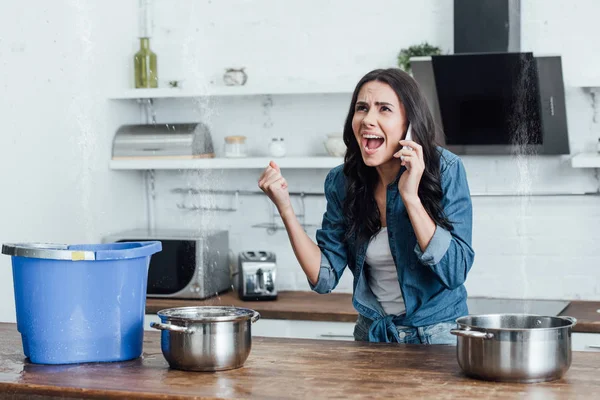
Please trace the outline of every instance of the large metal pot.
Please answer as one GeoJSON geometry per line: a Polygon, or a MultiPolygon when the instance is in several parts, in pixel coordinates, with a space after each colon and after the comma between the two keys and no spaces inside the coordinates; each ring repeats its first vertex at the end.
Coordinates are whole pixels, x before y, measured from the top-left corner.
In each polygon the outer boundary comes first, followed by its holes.
{"type": "Polygon", "coordinates": [[[572,328],[576,323],[576,319],[569,317],[557,317],[522,314],[491,314],[461,317],[457,319],[458,329],[451,330],[452,334],[457,335],[457,357],[459,365],[466,375],[478,379],[511,382],[531,383],[558,379],[569,369],[571,362],[571,336],[572,328]]]}
{"type": "Polygon", "coordinates": [[[156,314],[161,318],[161,323],[152,322],[150,326],[161,331],[161,348],[164,356],[172,368],[193,371],[219,371],[242,367],[249,355],[251,348],[251,324],[257,321],[260,316],[258,312],[245,308],[222,306],[198,306],[194,307],[184,307],[161,310],[156,314]]]}

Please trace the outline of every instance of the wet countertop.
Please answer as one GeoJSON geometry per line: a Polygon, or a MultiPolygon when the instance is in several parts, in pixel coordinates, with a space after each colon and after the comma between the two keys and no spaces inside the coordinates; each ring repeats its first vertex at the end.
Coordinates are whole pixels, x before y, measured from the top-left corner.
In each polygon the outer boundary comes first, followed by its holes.
{"type": "Polygon", "coordinates": [[[124,362],[63,365],[31,365],[23,356],[20,338],[15,324],[0,324],[0,397],[15,399],[68,398],[123,399],[229,399],[233,398],[260,399],[326,398],[349,399],[374,398],[424,398],[447,399],[461,398],[488,399],[519,399],[523,398],[550,399],[600,398],[600,378],[597,354],[590,352],[574,352],[571,367],[559,381],[534,384],[512,384],[481,381],[468,378],[463,375],[456,360],[456,350],[453,346],[433,345],[428,346],[319,340],[255,337],[249,358],[243,368],[213,373],[179,371],[170,369],[160,350],[160,332],[145,331],[144,353],[141,358],[124,362]]]}
{"type": "MultiPolygon", "coordinates": [[[[277,300],[269,301],[241,301],[236,292],[230,291],[218,296],[203,300],[189,300],[158,298],[148,298],[146,304],[146,314],[155,314],[159,310],[175,307],[202,305],[231,305],[250,308],[259,312],[262,318],[271,319],[281,319],[340,322],[356,322],[357,314],[351,303],[351,293],[341,293],[319,294],[313,292],[303,291],[283,291],[279,293],[277,300]]],[[[544,315],[561,315],[574,317],[579,321],[572,331],[576,332],[600,333],[600,302],[586,301],[551,300],[530,300],[482,298],[474,297],[468,299],[469,313],[474,314],[511,313],[530,313],[544,315]]]]}

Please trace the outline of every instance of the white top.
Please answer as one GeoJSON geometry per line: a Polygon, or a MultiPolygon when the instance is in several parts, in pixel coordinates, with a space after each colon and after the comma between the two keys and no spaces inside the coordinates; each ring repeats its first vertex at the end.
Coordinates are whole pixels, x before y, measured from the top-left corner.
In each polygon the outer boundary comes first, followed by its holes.
{"type": "Polygon", "coordinates": [[[389,315],[397,315],[405,311],[402,294],[400,288],[398,276],[395,264],[390,249],[388,237],[387,227],[382,227],[380,231],[373,236],[370,241],[366,253],[366,263],[370,266],[366,270],[368,284],[372,291],[384,310],[389,315]]]}

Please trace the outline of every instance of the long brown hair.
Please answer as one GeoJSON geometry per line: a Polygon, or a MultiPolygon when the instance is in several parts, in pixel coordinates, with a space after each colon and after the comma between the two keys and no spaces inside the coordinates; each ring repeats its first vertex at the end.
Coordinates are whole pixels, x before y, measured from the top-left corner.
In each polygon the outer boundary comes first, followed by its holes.
{"type": "Polygon", "coordinates": [[[379,211],[374,196],[375,186],[378,180],[376,169],[365,164],[353,131],[352,125],[358,93],[364,84],[371,81],[379,81],[387,84],[393,89],[404,106],[407,118],[411,125],[413,139],[422,146],[425,165],[425,169],[418,188],[418,195],[426,211],[435,223],[451,231],[452,226],[444,213],[441,203],[443,193],[441,188],[440,167],[440,156],[435,139],[436,135],[436,126],[426,101],[415,80],[405,72],[396,68],[376,69],[366,74],[356,85],[344,127],[343,138],[348,150],[345,155],[344,170],[347,184],[344,208],[347,224],[346,239],[352,239],[356,234],[356,239],[360,241],[369,240],[381,227],[379,211]]]}

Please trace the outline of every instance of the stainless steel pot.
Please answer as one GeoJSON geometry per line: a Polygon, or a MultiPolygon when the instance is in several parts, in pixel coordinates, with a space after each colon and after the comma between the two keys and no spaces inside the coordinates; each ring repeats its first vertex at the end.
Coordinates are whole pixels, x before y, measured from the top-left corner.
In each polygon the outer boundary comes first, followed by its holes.
{"type": "Polygon", "coordinates": [[[478,379],[511,382],[531,383],[558,379],[567,371],[571,364],[571,338],[572,328],[576,323],[576,319],[571,317],[557,317],[522,314],[491,314],[461,317],[457,319],[458,329],[451,330],[452,334],[457,335],[457,357],[459,365],[466,375],[478,379]]]}
{"type": "Polygon", "coordinates": [[[195,307],[184,307],[161,310],[156,314],[161,318],[161,323],[151,322],[150,327],[161,330],[161,347],[163,355],[172,368],[193,371],[216,371],[232,369],[242,367],[249,355],[251,348],[251,324],[257,321],[260,316],[258,312],[245,308],[221,306],[199,306],[195,307]]]}

